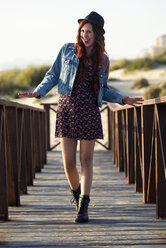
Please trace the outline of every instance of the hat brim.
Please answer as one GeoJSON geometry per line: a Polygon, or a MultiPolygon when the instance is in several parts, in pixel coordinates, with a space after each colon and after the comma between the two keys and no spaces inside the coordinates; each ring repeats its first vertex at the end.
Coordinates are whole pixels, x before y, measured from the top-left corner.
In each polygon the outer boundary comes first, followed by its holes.
{"type": "Polygon", "coordinates": [[[78,19],[78,23],[79,23],[84,20],[86,20],[93,23],[94,25],[95,23],[105,34],[105,30],[99,26],[94,22],[92,21],[90,21],[85,18],[86,19],[78,19]]]}
{"type": "Polygon", "coordinates": [[[78,23],[79,23],[84,20],[86,19],[78,19],[78,23]]]}

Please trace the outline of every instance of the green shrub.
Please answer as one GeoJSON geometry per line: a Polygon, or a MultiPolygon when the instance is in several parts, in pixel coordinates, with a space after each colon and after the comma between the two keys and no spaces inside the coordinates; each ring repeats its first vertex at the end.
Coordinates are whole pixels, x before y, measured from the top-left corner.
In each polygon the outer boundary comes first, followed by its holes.
{"type": "Polygon", "coordinates": [[[143,97],[145,100],[148,99],[156,98],[160,96],[161,92],[162,89],[156,84],[154,84],[146,88],[145,92],[144,93],[143,97]]]}
{"type": "Polygon", "coordinates": [[[127,66],[126,64],[125,71],[126,72],[128,72],[138,70],[145,70],[154,69],[157,65],[152,59],[148,58],[137,58],[133,60],[129,63],[128,64],[127,66]]]}
{"type": "Polygon", "coordinates": [[[144,78],[139,78],[141,79],[137,79],[134,83],[132,89],[141,89],[141,88],[149,86],[149,84],[148,80],[144,78]]]}
{"type": "Polygon", "coordinates": [[[166,81],[164,81],[161,85],[161,87],[166,89],[166,81]]]}
{"type": "Polygon", "coordinates": [[[51,66],[43,65],[38,67],[36,66],[28,66],[27,68],[23,69],[19,69],[5,70],[0,72],[0,91],[1,95],[8,95],[14,97],[18,96],[17,95],[17,92],[21,90],[26,90],[30,88],[31,87],[37,86],[42,80],[44,78],[45,74],[48,70],[50,67],[51,66]]]}
{"type": "Polygon", "coordinates": [[[166,64],[166,50],[160,53],[154,57],[154,61],[159,64],[166,64]]]}
{"type": "Polygon", "coordinates": [[[16,79],[16,81],[18,85],[27,86],[36,86],[41,82],[49,68],[49,66],[43,66],[45,65],[38,67],[33,66],[29,66],[20,73],[16,79]]]}
{"type": "Polygon", "coordinates": [[[125,68],[130,62],[130,61],[126,59],[122,59],[120,60],[116,63],[114,65],[110,66],[110,72],[116,70],[123,68],[125,68]]]}
{"type": "Polygon", "coordinates": [[[111,82],[112,81],[120,81],[120,79],[111,77],[107,80],[111,82]]]}
{"type": "Polygon", "coordinates": [[[148,58],[138,58],[131,60],[123,59],[117,62],[117,63],[110,67],[110,71],[113,71],[119,69],[124,68],[126,73],[129,72],[137,70],[147,70],[156,68],[157,64],[153,59],[146,57],[148,58]]]}
{"type": "Polygon", "coordinates": [[[19,69],[13,69],[11,70],[5,70],[0,72],[0,90],[1,94],[5,94],[13,91],[14,89],[19,88],[19,84],[18,86],[15,80],[20,73],[22,71],[19,69]]]}
{"type": "Polygon", "coordinates": [[[166,88],[162,88],[160,94],[160,96],[166,96],[166,88]]]}

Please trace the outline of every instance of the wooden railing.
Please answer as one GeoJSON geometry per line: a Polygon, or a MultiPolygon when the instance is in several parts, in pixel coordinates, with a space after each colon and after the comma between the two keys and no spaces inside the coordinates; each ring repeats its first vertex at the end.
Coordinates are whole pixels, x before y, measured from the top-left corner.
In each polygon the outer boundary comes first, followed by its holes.
{"type": "Polygon", "coordinates": [[[13,102],[2,100],[0,100],[0,220],[8,220],[8,206],[20,206],[20,194],[27,194],[27,186],[33,185],[33,180],[35,176],[35,172],[40,172],[42,167],[46,162],[46,114],[44,110],[13,102]]]}
{"type": "Polygon", "coordinates": [[[109,147],[112,151],[113,157],[113,161],[120,171],[124,171],[129,184],[135,184],[135,188],[136,192],[143,192],[143,203],[156,203],[156,218],[166,219],[166,97],[160,97],[160,98],[144,101],[143,105],[135,107],[126,106],[122,106],[115,104],[108,104],[109,147]]]}

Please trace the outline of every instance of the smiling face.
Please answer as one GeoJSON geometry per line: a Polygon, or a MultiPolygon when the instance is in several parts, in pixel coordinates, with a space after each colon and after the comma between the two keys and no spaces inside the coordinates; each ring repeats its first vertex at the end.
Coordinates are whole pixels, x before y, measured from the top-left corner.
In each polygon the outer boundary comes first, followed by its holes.
{"type": "Polygon", "coordinates": [[[89,23],[87,23],[81,28],[80,33],[81,39],[85,46],[86,50],[92,50],[94,46],[95,42],[95,33],[94,33],[92,25],[89,23]]]}

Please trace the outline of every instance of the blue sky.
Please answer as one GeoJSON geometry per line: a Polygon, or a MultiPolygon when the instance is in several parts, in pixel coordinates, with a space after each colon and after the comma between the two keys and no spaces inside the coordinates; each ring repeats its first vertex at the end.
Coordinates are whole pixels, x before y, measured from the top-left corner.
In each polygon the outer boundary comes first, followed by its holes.
{"type": "Polygon", "coordinates": [[[85,17],[92,11],[96,11],[104,17],[105,21],[105,31],[106,49],[111,59],[129,58],[133,58],[141,55],[145,50],[154,45],[157,37],[166,33],[166,0],[83,0],[85,1],[74,0],[0,0],[0,30],[1,34],[0,43],[0,70],[2,66],[20,65],[38,63],[52,63],[56,57],[59,50],[64,43],[69,42],[75,42],[78,25],[77,19],[85,17]]]}

